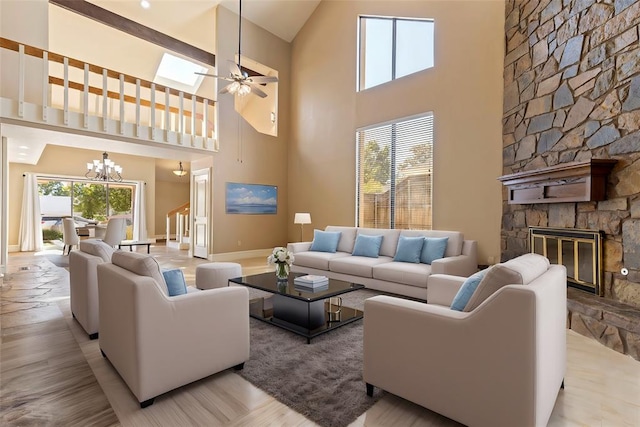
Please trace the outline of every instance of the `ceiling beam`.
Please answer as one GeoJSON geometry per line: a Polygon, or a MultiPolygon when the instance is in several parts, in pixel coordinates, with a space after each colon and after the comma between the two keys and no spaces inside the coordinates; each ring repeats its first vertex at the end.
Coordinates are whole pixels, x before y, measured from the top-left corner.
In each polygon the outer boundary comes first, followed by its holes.
{"type": "Polygon", "coordinates": [[[50,3],[111,27],[124,32],[130,35],[149,42],[175,52],[211,66],[215,66],[215,55],[211,53],[179,40],[153,29],[83,0],[49,0],[50,3]]]}

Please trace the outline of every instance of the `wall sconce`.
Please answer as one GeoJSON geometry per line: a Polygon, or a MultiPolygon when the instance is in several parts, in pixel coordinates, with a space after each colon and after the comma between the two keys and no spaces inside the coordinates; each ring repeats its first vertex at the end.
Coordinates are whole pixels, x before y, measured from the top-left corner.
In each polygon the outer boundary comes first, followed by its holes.
{"type": "Polygon", "coordinates": [[[300,241],[303,241],[303,228],[304,224],[310,224],[311,222],[311,218],[310,213],[295,213],[294,222],[294,224],[300,224],[301,226],[301,236],[300,241]]]}
{"type": "Polygon", "coordinates": [[[188,172],[183,169],[183,167],[182,162],[179,162],[179,169],[171,171],[175,174],[175,175],[181,177],[187,174],[188,172]]]}
{"type": "Polygon", "coordinates": [[[271,112],[270,115],[270,119],[272,124],[275,124],[276,120],[276,116],[275,112],[271,112]]]}

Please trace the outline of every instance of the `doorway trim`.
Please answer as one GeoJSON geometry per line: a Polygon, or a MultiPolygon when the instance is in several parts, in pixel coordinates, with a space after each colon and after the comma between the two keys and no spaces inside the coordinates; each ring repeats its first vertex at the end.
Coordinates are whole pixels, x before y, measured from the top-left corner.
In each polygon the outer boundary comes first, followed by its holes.
{"type": "Polygon", "coordinates": [[[190,204],[191,208],[190,217],[191,225],[190,229],[191,235],[191,242],[188,255],[191,257],[204,258],[208,260],[212,260],[211,250],[213,246],[212,201],[213,194],[212,187],[212,167],[195,170],[192,170],[191,179],[190,204]],[[197,211],[198,207],[196,200],[196,194],[197,188],[196,183],[197,177],[206,176],[206,185],[204,190],[205,194],[205,222],[206,230],[205,234],[206,242],[205,248],[206,256],[196,256],[197,230],[196,223],[198,219],[197,211]]]}

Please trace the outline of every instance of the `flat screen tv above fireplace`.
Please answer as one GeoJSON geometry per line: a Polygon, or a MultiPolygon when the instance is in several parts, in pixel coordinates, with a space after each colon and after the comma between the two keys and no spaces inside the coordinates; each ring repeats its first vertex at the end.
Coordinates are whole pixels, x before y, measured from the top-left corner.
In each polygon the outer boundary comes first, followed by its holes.
{"type": "Polygon", "coordinates": [[[529,227],[531,252],[543,255],[549,259],[552,264],[563,264],[567,269],[567,285],[601,296],[603,295],[602,278],[602,232],[598,230],[589,230],[566,228],[529,227]]]}

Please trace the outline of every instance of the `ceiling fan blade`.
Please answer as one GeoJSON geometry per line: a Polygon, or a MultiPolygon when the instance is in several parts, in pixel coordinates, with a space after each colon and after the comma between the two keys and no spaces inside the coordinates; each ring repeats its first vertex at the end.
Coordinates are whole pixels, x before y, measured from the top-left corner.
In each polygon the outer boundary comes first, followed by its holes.
{"type": "Polygon", "coordinates": [[[218,93],[221,94],[229,93],[229,91],[231,84],[230,84],[226,86],[221,89],[220,89],[218,93]]]}
{"type": "Polygon", "coordinates": [[[231,74],[241,76],[243,75],[238,65],[234,61],[228,60],[229,66],[229,67],[231,74]]]}
{"type": "Polygon", "coordinates": [[[230,77],[214,75],[205,73],[195,72],[195,74],[196,74],[208,77],[212,77],[224,80],[230,81],[234,81],[234,79],[230,77]]]}
{"type": "Polygon", "coordinates": [[[278,77],[272,76],[252,76],[247,79],[252,83],[262,84],[269,83],[273,83],[278,82],[278,77]]]}
{"type": "Polygon", "coordinates": [[[248,83],[244,83],[251,87],[252,92],[256,94],[258,96],[262,98],[266,98],[268,95],[261,89],[257,86],[253,84],[248,83]]]}

